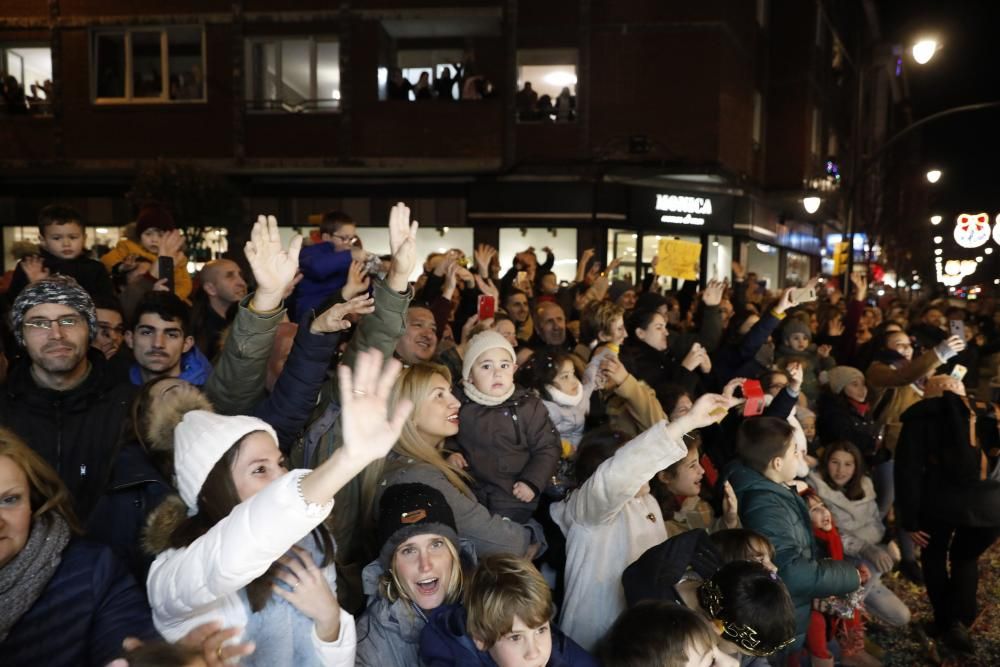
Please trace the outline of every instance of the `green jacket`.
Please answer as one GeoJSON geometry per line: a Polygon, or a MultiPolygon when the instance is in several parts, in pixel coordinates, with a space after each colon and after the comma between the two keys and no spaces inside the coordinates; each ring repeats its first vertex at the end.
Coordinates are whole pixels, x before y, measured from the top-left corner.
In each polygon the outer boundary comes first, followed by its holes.
{"type": "Polygon", "coordinates": [[[285,311],[284,306],[269,314],[256,314],[248,309],[252,294],[242,300],[213,370],[202,389],[212,403],[217,413],[225,415],[249,415],[258,402],[264,397],[267,366],[279,324],[283,321],[285,311]]]}
{"type": "Polygon", "coordinates": [[[846,562],[822,558],[814,537],[808,508],[804,500],[791,488],[776,483],[735,460],[725,468],[724,475],[730,482],[737,497],[742,526],[758,532],[767,537],[775,551],[774,562],[795,606],[797,638],[791,650],[797,650],[804,643],[813,599],[845,594],[860,588],[860,577],[854,566],[846,562]]]}
{"type": "MultiPolygon", "coordinates": [[[[344,608],[354,612],[363,604],[360,588],[361,569],[371,560],[371,551],[374,547],[374,532],[369,513],[373,499],[363,497],[363,489],[374,489],[382,473],[383,460],[378,460],[367,467],[335,495],[335,509],[328,523],[337,543],[338,595],[344,608]],[[364,535],[368,536],[369,545],[365,543],[364,535]]],[[[397,342],[405,331],[405,314],[413,295],[410,288],[405,294],[393,290],[380,279],[374,282],[375,311],[362,318],[340,362],[352,367],[358,352],[375,348],[388,357],[392,355],[397,342]]],[[[317,407],[303,437],[292,450],[291,461],[294,468],[313,468],[329,458],[342,444],[338,380],[336,374],[324,384],[317,407]]]]}

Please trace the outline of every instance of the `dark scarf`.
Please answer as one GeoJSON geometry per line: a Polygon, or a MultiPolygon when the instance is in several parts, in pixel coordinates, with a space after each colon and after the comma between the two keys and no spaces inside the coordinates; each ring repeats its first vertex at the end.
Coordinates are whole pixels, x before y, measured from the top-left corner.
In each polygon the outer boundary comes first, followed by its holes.
{"type": "Polygon", "coordinates": [[[25,613],[29,611],[43,592],[60,564],[62,553],[71,537],[67,523],[59,514],[51,513],[52,520],[33,519],[28,540],[22,550],[0,570],[0,599],[3,603],[0,607],[0,643],[5,641],[11,629],[25,613]]]}

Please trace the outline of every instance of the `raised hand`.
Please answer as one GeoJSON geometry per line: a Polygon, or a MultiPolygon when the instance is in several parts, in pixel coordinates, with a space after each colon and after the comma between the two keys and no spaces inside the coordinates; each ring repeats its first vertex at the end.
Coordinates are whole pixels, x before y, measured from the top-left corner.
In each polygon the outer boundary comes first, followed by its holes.
{"type": "Polygon", "coordinates": [[[279,307],[287,287],[295,280],[298,269],[298,259],[302,244],[302,236],[297,234],[293,237],[287,249],[282,247],[276,217],[260,215],[251,232],[251,239],[246,243],[244,251],[253,273],[257,286],[251,305],[253,309],[259,312],[273,311],[279,307]]]}
{"type": "Polygon", "coordinates": [[[832,351],[832,346],[828,344],[824,344],[817,346],[817,357],[824,359],[829,358],[832,351]]]}
{"type": "Polygon", "coordinates": [[[354,315],[362,316],[375,311],[374,299],[366,294],[361,294],[341,303],[336,304],[314,318],[310,328],[311,333],[316,334],[331,333],[346,330],[353,325],[347,316],[354,315]]]}
{"type": "Polygon", "coordinates": [[[389,230],[392,259],[389,273],[386,281],[390,288],[399,292],[406,292],[408,285],[409,277],[416,264],[416,235],[419,225],[417,221],[410,222],[410,209],[400,201],[390,210],[389,230]]]}
{"type": "Polygon", "coordinates": [[[858,301],[864,301],[867,295],[868,285],[868,280],[866,275],[859,273],[852,273],[850,279],[855,288],[854,298],[858,301]]]}
{"type": "Polygon", "coordinates": [[[739,527],[738,504],[737,498],[733,489],[729,481],[725,481],[723,488],[724,493],[722,507],[724,523],[728,529],[734,529],[739,527]]]}
{"type": "Polygon", "coordinates": [[[786,367],[786,371],[790,379],[790,385],[793,390],[797,391],[801,389],[802,384],[804,377],[804,372],[802,364],[799,362],[791,362],[786,367]]]}
{"type": "Polygon", "coordinates": [[[276,581],[272,586],[272,591],[287,601],[304,615],[314,621],[314,628],[321,641],[332,642],[340,636],[340,607],[337,598],[328,581],[309,553],[301,547],[293,546],[292,553],[284,555],[277,561],[280,566],[274,573],[274,578],[286,584],[291,590],[279,586],[276,581]]]}
{"type": "MultiPolygon", "coordinates": [[[[464,344],[471,339],[472,331],[479,322],[478,314],[474,314],[467,319],[461,330],[461,338],[460,342],[464,344]]],[[[484,320],[484,324],[491,327],[494,319],[491,318],[484,320]]]]}
{"type": "Polygon", "coordinates": [[[707,426],[716,422],[731,408],[741,403],[741,400],[717,394],[710,394],[706,393],[699,397],[689,412],[675,420],[675,423],[682,423],[687,431],[707,426]]]}
{"type": "Polygon", "coordinates": [[[731,264],[732,273],[734,281],[743,281],[745,277],[745,270],[741,263],[737,261],[733,261],[731,264]]]}
{"type": "Polygon", "coordinates": [[[736,389],[742,386],[743,383],[746,382],[746,378],[742,377],[737,377],[730,380],[725,386],[722,393],[723,397],[732,400],[736,389]]]}
{"type": "Polygon", "coordinates": [[[606,271],[609,274],[613,272],[619,267],[622,262],[623,258],[619,257],[615,257],[608,265],[606,271]]]}
{"type": "Polygon", "coordinates": [[[175,229],[163,233],[160,240],[158,250],[158,256],[163,257],[170,257],[179,262],[183,257],[182,248],[184,243],[184,239],[179,230],[175,229]]]}
{"type": "Polygon", "coordinates": [[[697,342],[693,344],[681,363],[683,367],[692,372],[702,364],[703,360],[703,347],[697,342]]]}
{"type": "Polygon", "coordinates": [[[348,271],[346,283],[342,289],[341,294],[344,299],[348,301],[357,296],[368,291],[370,284],[370,279],[367,274],[365,261],[352,261],[348,271]]]}
{"type": "Polygon", "coordinates": [[[389,415],[388,402],[390,391],[402,368],[399,361],[391,358],[383,363],[382,354],[376,350],[367,350],[358,354],[354,370],[342,364],[338,367],[342,412],[343,452],[351,464],[363,466],[387,455],[397,441],[404,424],[413,408],[411,401],[403,400],[397,405],[393,414],[389,415]]]}
{"type": "Polygon", "coordinates": [[[795,288],[787,288],[782,293],[778,303],[774,309],[778,314],[783,313],[796,305],[792,299],[792,293],[795,288]]]}
{"type": "Polygon", "coordinates": [[[838,337],[844,334],[845,330],[845,326],[841,317],[839,315],[834,317],[828,322],[827,331],[828,335],[832,337],[838,337]]]}
{"type": "Polygon", "coordinates": [[[614,389],[621,385],[628,377],[629,373],[617,356],[609,355],[603,358],[599,366],[599,371],[605,379],[605,389],[614,389]]]}
{"type": "Polygon", "coordinates": [[[27,255],[19,263],[28,280],[29,284],[48,278],[50,274],[49,270],[44,266],[44,261],[40,256],[34,255],[27,255]]]}
{"type": "Polygon", "coordinates": [[[702,294],[702,300],[706,306],[717,306],[720,304],[725,289],[725,285],[722,281],[714,280],[710,280],[702,294]]]}
{"type": "Polygon", "coordinates": [[[480,244],[475,251],[474,255],[477,271],[480,276],[484,278],[489,278],[490,274],[490,266],[494,257],[497,255],[497,249],[486,244],[480,244]]]}

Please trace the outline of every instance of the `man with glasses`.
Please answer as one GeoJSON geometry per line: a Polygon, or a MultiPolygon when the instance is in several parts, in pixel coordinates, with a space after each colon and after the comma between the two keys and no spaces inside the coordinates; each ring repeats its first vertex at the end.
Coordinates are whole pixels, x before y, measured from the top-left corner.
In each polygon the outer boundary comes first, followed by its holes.
{"type": "Polygon", "coordinates": [[[329,211],[324,214],[319,228],[321,241],[302,248],[299,259],[299,267],[303,277],[293,295],[289,308],[293,321],[297,321],[311,310],[317,308],[328,298],[340,290],[347,281],[352,261],[366,258],[356,234],[356,225],[351,217],[340,211],[329,211]]]}
{"type": "Polygon", "coordinates": [[[25,354],[12,365],[7,381],[0,391],[0,424],[13,430],[51,465],[55,468],[71,493],[80,518],[85,519],[102,491],[112,464],[122,423],[127,417],[135,389],[127,383],[117,382],[109,370],[103,352],[90,346],[97,336],[98,322],[92,298],[72,278],[56,275],[28,285],[13,303],[10,316],[14,337],[25,354]]]}

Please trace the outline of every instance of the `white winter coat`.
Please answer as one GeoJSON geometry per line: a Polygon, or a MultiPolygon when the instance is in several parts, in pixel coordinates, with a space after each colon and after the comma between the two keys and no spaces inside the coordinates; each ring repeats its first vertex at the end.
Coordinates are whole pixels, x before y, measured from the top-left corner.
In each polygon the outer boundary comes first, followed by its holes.
{"type": "Polygon", "coordinates": [[[551,505],[551,516],[567,538],[566,589],[560,625],[563,631],[586,650],[591,651],[627,605],[621,580],[624,570],[648,549],[667,540],[667,532],[658,503],[648,492],[639,497],[635,496],[655,473],[684,458],[688,453],[678,424],[668,424],[664,419],[617,450],[615,455],[602,463],[588,480],[564,500],[551,505]]]}
{"type": "MultiPolygon", "coordinates": [[[[223,628],[245,627],[251,611],[243,589],[252,581],[266,572],[272,564],[325,519],[332,509],[333,501],[323,505],[309,504],[302,498],[299,483],[309,470],[295,470],[274,481],[261,491],[239,505],[226,517],[186,548],[168,550],[159,554],[151,566],[147,580],[148,595],[156,628],[166,640],[176,642],[197,626],[212,621],[218,622],[223,628]]],[[[356,635],[354,618],[342,609],[340,615],[340,635],[335,642],[322,642],[313,630],[311,640],[323,665],[353,667],[355,660],[356,635]]],[[[331,565],[323,570],[335,590],[335,568],[331,565]]],[[[233,641],[248,641],[256,638],[243,636],[233,641]]]]}

